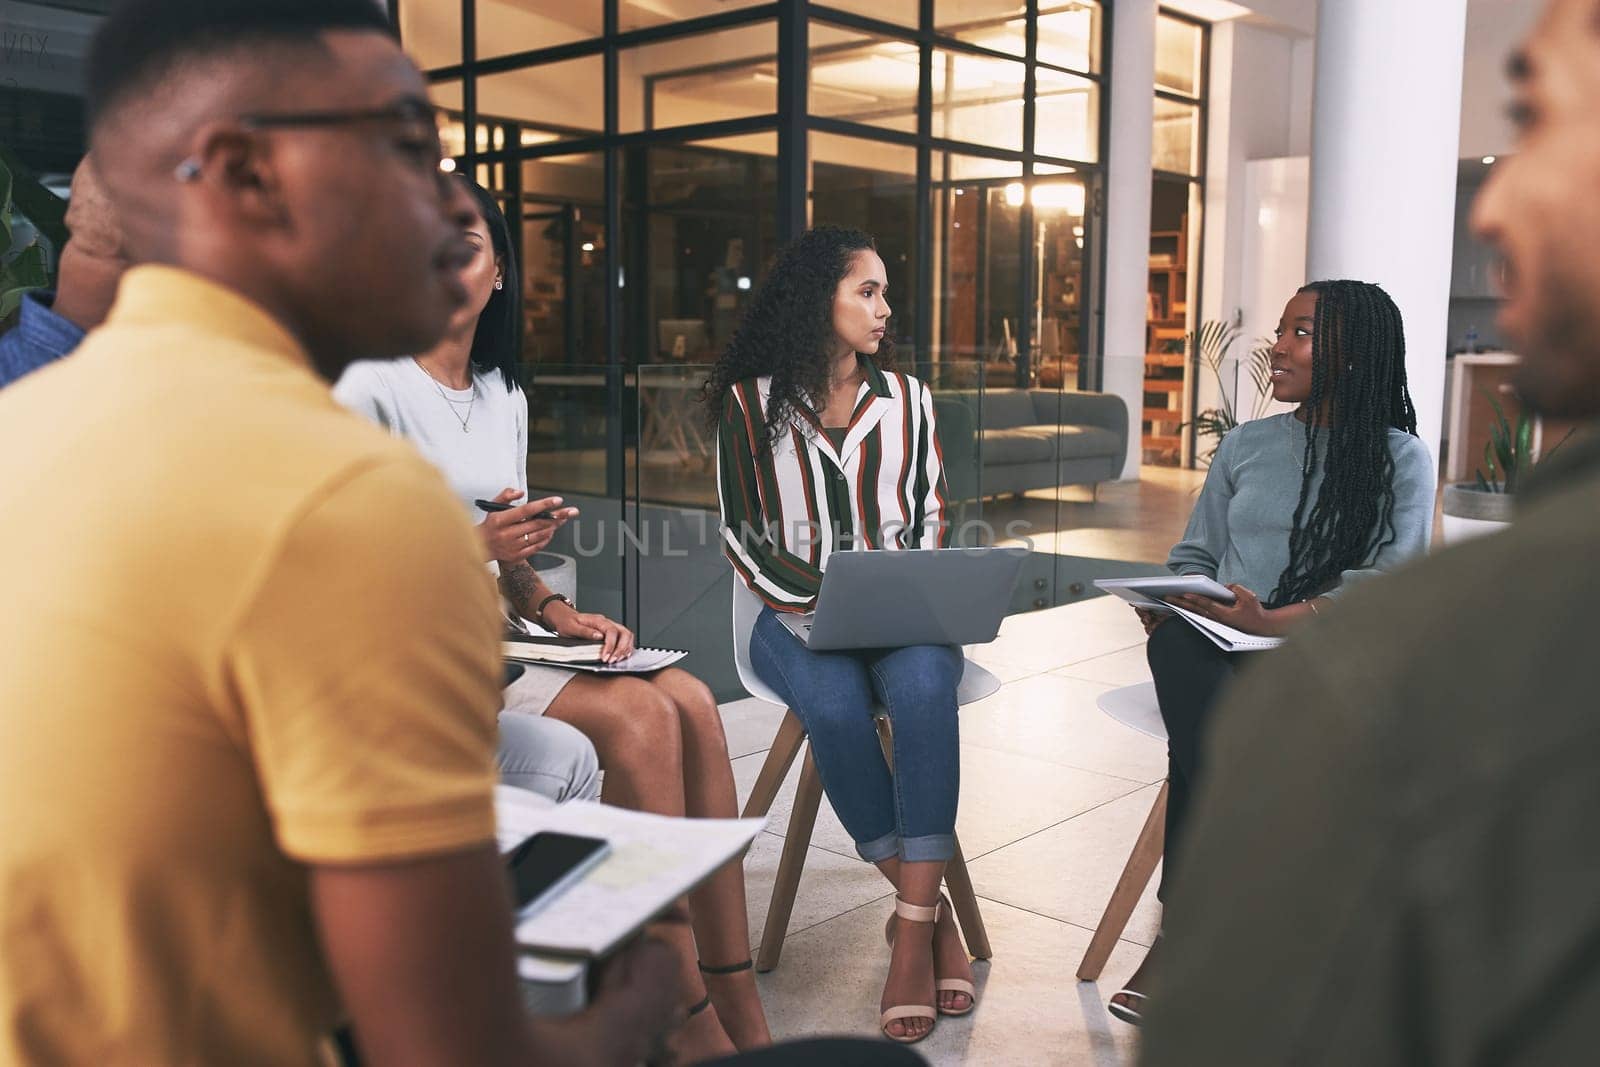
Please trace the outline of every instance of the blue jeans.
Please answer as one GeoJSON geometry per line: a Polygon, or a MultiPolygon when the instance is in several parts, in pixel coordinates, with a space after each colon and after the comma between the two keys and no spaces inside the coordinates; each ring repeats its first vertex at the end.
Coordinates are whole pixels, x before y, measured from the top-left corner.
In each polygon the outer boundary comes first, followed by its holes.
{"type": "Polygon", "coordinates": [[[764,608],[754,626],[750,646],[752,664],[758,676],[781,696],[805,725],[823,788],[862,858],[873,863],[895,857],[908,861],[944,862],[952,856],[959,789],[959,741],[956,691],[964,665],[959,648],[930,645],[844,652],[815,652],[805,647],[779,620],[773,609],[764,608]],[[882,705],[891,719],[895,773],[891,776],[884,760],[873,718],[874,705],[882,705]]]}
{"type": "Polygon", "coordinates": [[[578,729],[558,720],[503,710],[498,715],[499,735],[497,758],[500,781],[506,785],[533,791],[557,802],[596,799],[599,794],[599,768],[596,753],[590,741],[578,729]]]}

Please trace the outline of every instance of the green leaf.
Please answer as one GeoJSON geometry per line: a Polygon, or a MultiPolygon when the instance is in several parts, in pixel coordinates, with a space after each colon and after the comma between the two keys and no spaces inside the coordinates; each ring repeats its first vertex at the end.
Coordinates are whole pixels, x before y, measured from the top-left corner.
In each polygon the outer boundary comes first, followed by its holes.
{"type": "Polygon", "coordinates": [[[59,251],[66,243],[69,235],[65,224],[66,202],[49,191],[20,162],[4,143],[0,143],[0,163],[12,177],[10,199],[16,206],[59,251]]]}

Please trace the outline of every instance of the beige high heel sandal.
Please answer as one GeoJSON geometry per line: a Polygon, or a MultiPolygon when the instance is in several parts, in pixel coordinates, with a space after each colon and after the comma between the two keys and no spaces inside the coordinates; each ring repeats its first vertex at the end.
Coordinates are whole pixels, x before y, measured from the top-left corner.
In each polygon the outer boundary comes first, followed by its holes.
{"type": "MultiPolygon", "coordinates": [[[[938,1014],[936,1007],[931,1005],[896,1005],[884,1010],[880,1016],[880,1027],[885,1037],[896,1042],[906,1044],[916,1043],[932,1033],[933,1025],[922,1033],[897,1036],[889,1031],[889,1024],[895,1021],[916,1018],[928,1019],[932,1022],[936,1021],[938,1014]]],[[[920,906],[907,903],[896,894],[895,903],[895,916],[910,922],[933,923],[937,920],[938,906],[920,906]]]]}
{"type": "MultiPolygon", "coordinates": [[[[936,1009],[938,1014],[950,1017],[960,1017],[971,1013],[976,1008],[976,993],[974,983],[965,979],[939,979],[936,974],[935,988],[936,994],[936,1009]],[[968,1006],[959,1010],[948,1010],[937,1004],[937,994],[945,991],[961,993],[968,997],[968,1006]]],[[[952,907],[947,898],[942,893],[938,902],[934,909],[918,908],[922,911],[934,910],[935,914],[934,922],[948,914],[952,907]]],[[[894,918],[892,915],[886,924],[885,933],[886,942],[892,949],[894,941],[894,918]]]]}

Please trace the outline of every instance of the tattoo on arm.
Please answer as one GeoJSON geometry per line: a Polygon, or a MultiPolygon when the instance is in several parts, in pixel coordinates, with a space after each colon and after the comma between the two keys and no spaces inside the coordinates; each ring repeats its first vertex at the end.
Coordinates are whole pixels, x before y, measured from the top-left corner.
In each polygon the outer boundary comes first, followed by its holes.
{"type": "Polygon", "coordinates": [[[530,618],[540,599],[547,595],[547,588],[532,566],[525,560],[512,565],[501,565],[500,585],[502,592],[521,615],[530,618]]]}

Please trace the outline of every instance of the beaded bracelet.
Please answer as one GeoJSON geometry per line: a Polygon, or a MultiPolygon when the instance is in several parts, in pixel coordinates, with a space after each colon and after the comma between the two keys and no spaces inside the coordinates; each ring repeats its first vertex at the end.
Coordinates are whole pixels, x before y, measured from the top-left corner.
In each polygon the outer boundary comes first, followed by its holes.
{"type": "Polygon", "coordinates": [[[572,601],[562,593],[552,593],[540,601],[535,613],[534,619],[540,626],[549,629],[554,629],[546,624],[544,617],[545,609],[552,601],[559,600],[574,608],[572,601]]]}

